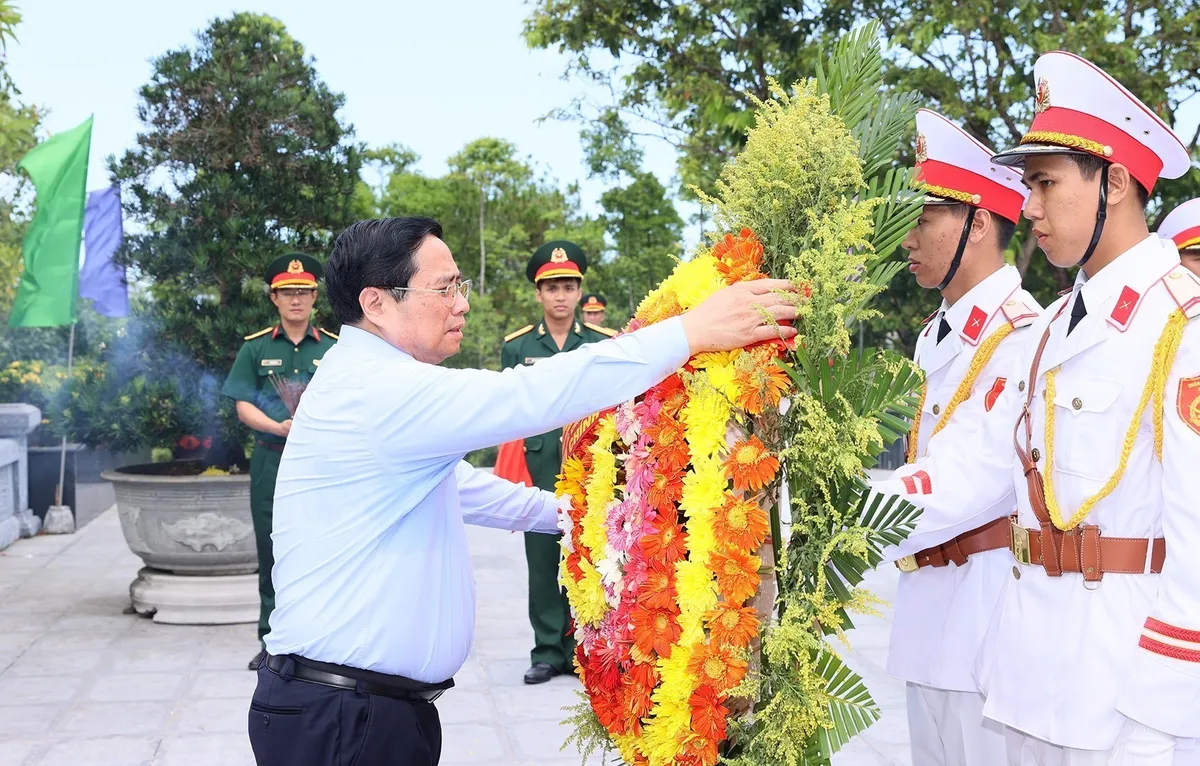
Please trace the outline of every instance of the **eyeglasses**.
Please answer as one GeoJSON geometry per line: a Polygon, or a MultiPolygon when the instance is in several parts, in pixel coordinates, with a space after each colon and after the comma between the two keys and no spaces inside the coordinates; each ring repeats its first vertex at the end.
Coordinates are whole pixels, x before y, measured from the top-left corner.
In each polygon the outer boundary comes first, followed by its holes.
{"type": "MultiPolygon", "coordinates": [[[[472,283],[471,279],[453,283],[445,288],[438,289],[382,286],[381,288],[393,293],[412,292],[421,292],[442,294],[444,305],[448,307],[453,306],[459,294],[465,300],[469,300],[472,283]]],[[[400,296],[394,296],[398,301],[400,296]]]]}

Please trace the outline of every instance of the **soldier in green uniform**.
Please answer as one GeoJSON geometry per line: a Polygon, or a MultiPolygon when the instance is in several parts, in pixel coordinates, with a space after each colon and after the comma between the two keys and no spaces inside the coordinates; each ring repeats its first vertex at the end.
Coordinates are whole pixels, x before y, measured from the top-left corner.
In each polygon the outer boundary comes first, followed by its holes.
{"type": "MultiPolygon", "coordinates": [[[[538,361],[614,335],[613,331],[577,320],[575,313],[580,300],[582,278],[588,266],[583,250],[571,242],[559,240],[546,243],[534,253],[527,267],[527,277],[535,284],[536,298],[543,308],[543,319],[535,325],[529,325],[506,336],[501,355],[502,367],[507,368],[538,361]]],[[[561,673],[573,671],[574,639],[568,635],[569,609],[565,593],[559,584],[560,537],[526,532],[525,541],[529,587],[529,615],[535,637],[535,646],[531,654],[531,666],[523,678],[526,684],[542,683],[561,673]]],[[[525,456],[530,477],[536,486],[552,491],[561,468],[560,429],[524,440],[525,456]]]]}
{"type": "Polygon", "coordinates": [[[590,293],[583,296],[581,307],[582,314],[585,322],[593,325],[604,326],[606,319],[606,308],[607,304],[605,299],[602,295],[594,293],[590,293]]]}
{"type": "MultiPolygon", "coordinates": [[[[273,499],[278,468],[299,394],[315,372],[323,355],[337,340],[337,335],[310,324],[322,267],[315,258],[302,254],[288,254],[273,261],[265,272],[272,302],[279,311],[280,323],[246,336],[222,391],[223,395],[235,400],[239,419],[254,431],[254,446],[250,462],[251,488],[251,509],[259,563],[260,615],[258,629],[259,642],[269,630],[269,618],[274,605],[274,593],[271,576],[273,561],[271,542],[273,499]]],[[[266,652],[261,648],[248,666],[255,670],[266,652]]]]}

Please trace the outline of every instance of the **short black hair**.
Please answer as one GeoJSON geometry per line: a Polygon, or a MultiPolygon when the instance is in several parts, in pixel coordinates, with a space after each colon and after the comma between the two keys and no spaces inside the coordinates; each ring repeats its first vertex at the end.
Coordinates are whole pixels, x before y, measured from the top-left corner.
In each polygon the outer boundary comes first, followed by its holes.
{"type": "Polygon", "coordinates": [[[414,256],[427,236],[443,239],[442,226],[433,218],[413,216],[365,220],[354,223],[338,235],[325,268],[326,293],[338,324],[354,324],[364,319],[359,300],[360,292],[366,287],[407,287],[417,268],[414,256]]]}
{"type": "MultiPolygon", "coordinates": [[[[992,219],[998,242],[999,249],[1003,251],[1009,246],[1016,228],[1016,223],[992,211],[988,211],[992,219]]],[[[946,206],[950,212],[958,218],[965,219],[968,213],[970,206],[965,203],[957,203],[946,206]]]]}
{"type": "MultiPolygon", "coordinates": [[[[1081,176],[1084,180],[1091,181],[1109,161],[1091,154],[1083,154],[1073,153],[1064,155],[1073,162],[1079,170],[1081,176]]],[[[1149,197],[1149,192],[1139,181],[1131,176],[1131,179],[1135,185],[1138,200],[1142,208],[1146,207],[1149,197]]]]}

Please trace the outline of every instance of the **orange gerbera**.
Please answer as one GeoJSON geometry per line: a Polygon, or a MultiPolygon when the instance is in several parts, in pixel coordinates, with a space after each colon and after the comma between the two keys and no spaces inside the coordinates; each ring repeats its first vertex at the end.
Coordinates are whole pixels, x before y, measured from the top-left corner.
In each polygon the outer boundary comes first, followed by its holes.
{"type": "Polygon", "coordinates": [[[719,590],[728,602],[740,605],[753,595],[760,581],[758,571],[762,560],[757,556],[748,555],[739,551],[727,551],[725,552],[713,552],[710,556],[709,562],[716,576],[719,590]]]}
{"type": "Polygon", "coordinates": [[[658,683],[659,675],[654,664],[634,662],[629,668],[623,677],[631,717],[635,720],[635,734],[640,726],[640,719],[649,715],[653,705],[651,696],[658,683]]]}
{"type": "Polygon", "coordinates": [[[674,607],[677,599],[674,581],[674,565],[666,563],[662,559],[650,558],[647,573],[647,579],[641,588],[637,598],[637,603],[652,609],[668,610],[674,607]]]}
{"type": "Polygon", "coordinates": [[[646,499],[648,505],[662,513],[669,513],[673,512],[682,495],[683,485],[683,468],[674,468],[669,465],[665,466],[660,463],[656,467],[656,473],[654,479],[647,492],[646,499]]]}
{"type": "Polygon", "coordinates": [[[787,374],[774,362],[774,354],[764,355],[757,353],[753,355],[757,363],[751,367],[738,370],[735,380],[740,395],[736,405],[750,414],[756,415],[778,406],[782,395],[790,389],[791,381],[787,374]]]}
{"type": "Polygon", "coordinates": [[[742,499],[727,492],[724,503],[717,511],[714,521],[714,528],[718,541],[728,548],[746,552],[756,551],[766,539],[769,531],[767,514],[754,502],[742,499]]]}
{"type": "Polygon", "coordinates": [[[758,634],[759,621],[756,611],[753,607],[741,607],[729,602],[718,602],[715,608],[706,613],[705,619],[712,641],[718,644],[745,647],[758,634]]]}
{"type": "Polygon", "coordinates": [[[698,736],[715,743],[721,741],[725,738],[728,709],[721,704],[723,700],[721,695],[710,685],[704,684],[697,688],[690,698],[692,727],[698,736]]]}
{"type": "Polygon", "coordinates": [[[737,686],[745,675],[747,670],[747,661],[741,657],[741,651],[725,645],[710,643],[699,646],[692,656],[689,663],[689,671],[700,680],[701,685],[710,685],[719,693],[725,693],[737,686]]]}
{"type": "Polygon", "coordinates": [[[712,254],[717,261],[717,268],[726,282],[731,285],[741,281],[763,277],[759,269],[763,261],[763,247],[761,243],[750,229],[742,229],[738,236],[728,234],[713,247],[712,254]]]}
{"type": "Polygon", "coordinates": [[[659,561],[666,564],[673,564],[684,559],[687,552],[686,546],[687,542],[686,534],[677,520],[675,513],[671,513],[662,515],[652,523],[653,532],[642,537],[639,543],[648,561],[659,561]]]}
{"type": "Polygon", "coordinates": [[[661,609],[652,609],[642,606],[634,606],[630,617],[633,627],[634,648],[649,658],[652,651],[665,658],[670,657],[672,645],[679,639],[681,629],[674,606],[671,610],[661,609]]]}
{"type": "Polygon", "coordinates": [[[650,455],[659,471],[668,472],[682,469],[690,461],[690,452],[685,436],[685,428],[682,423],[660,412],[658,423],[646,429],[647,435],[651,441],[650,455]]]}
{"type": "Polygon", "coordinates": [[[780,467],[778,459],[771,454],[761,440],[756,435],[734,445],[724,463],[725,473],[732,481],[735,489],[742,491],[757,491],[761,489],[774,478],[780,467]]]}

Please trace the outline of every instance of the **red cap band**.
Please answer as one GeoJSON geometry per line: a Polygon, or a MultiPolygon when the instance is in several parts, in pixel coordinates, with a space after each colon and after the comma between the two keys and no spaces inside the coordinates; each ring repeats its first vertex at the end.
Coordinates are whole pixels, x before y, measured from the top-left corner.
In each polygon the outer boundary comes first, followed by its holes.
{"type": "MultiPolygon", "coordinates": [[[[1152,190],[1163,168],[1163,162],[1152,149],[1105,120],[1075,110],[1059,107],[1050,107],[1034,117],[1029,133],[1056,133],[1068,138],[1079,138],[1111,149],[1111,154],[1095,151],[1083,146],[1074,146],[1068,143],[1062,145],[1087,151],[1112,163],[1119,163],[1127,167],[1134,178],[1140,182],[1147,191],[1152,190]]],[[[1036,143],[1060,143],[1057,141],[1045,141],[1037,140],[1036,143]]]]}
{"type": "MultiPolygon", "coordinates": [[[[1024,205],[1024,198],[1019,192],[978,174],[953,165],[930,159],[917,165],[917,181],[930,186],[946,188],[963,194],[969,197],[978,196],[979,202],[969,201],[968,203],[987,210],[1003,217],[1012,222],[1018,222],[1024,205]]],[[[1005,168],[998,168],[998,172],[1012,172],[1005,168]]]]}

